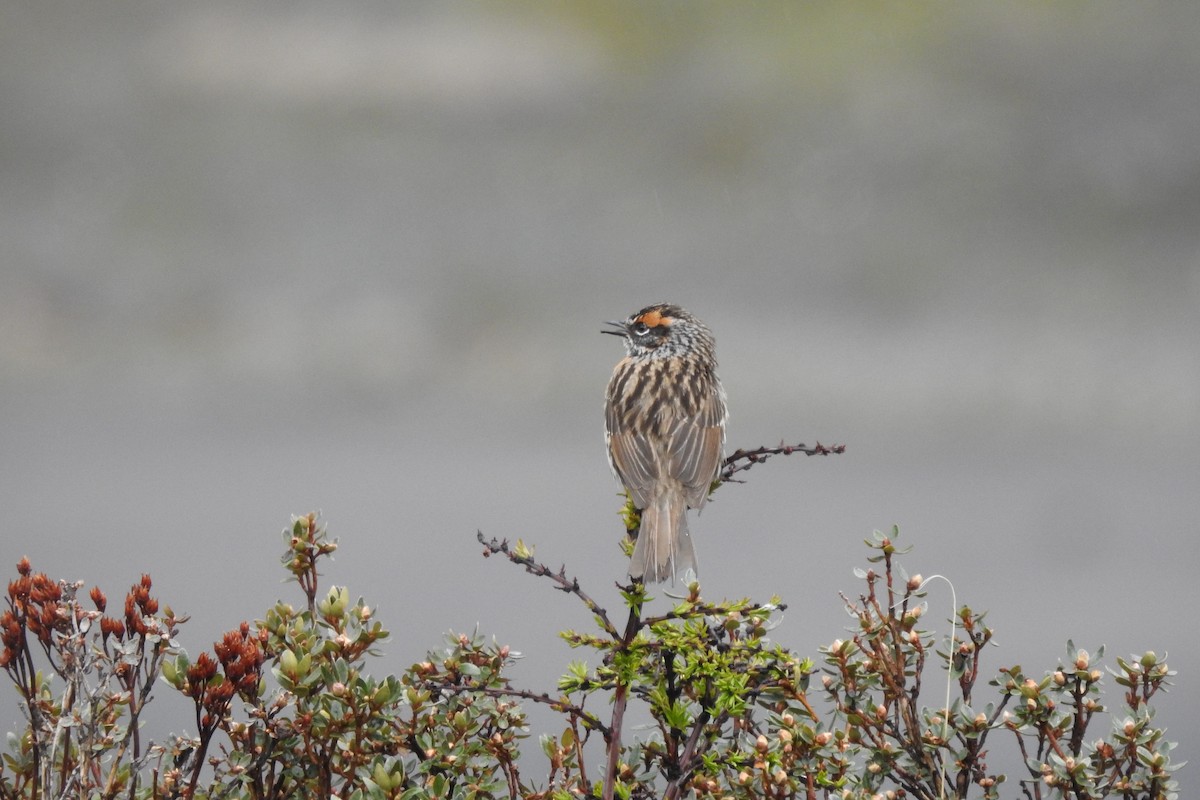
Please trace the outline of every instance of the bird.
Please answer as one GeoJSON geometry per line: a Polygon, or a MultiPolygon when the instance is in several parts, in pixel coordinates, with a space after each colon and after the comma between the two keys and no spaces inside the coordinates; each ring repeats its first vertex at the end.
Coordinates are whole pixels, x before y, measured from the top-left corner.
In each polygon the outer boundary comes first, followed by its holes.
{"type": "Polygon", "coordinates": [[[622,320],[604,323],[613,329],[600,332],[623,337],[627,354],[616,365],[607,387],[605,405],[605,436],[610,466],[640,513],[640,527],[629,565],[629,576],[636,581],[661,583],[689,570],[698,573],[695,549],[687,526],[686,509],[702,509],[723,462],[727,414],[726,395],[716,372],[715,339],[702,321],[677,305],[656,302],[622,320]]]}

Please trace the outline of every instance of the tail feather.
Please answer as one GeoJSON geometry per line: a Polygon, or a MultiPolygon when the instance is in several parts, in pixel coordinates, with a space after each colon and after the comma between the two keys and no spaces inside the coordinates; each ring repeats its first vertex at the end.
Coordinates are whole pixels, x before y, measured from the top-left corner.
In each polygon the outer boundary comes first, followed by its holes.
{"type": "Polygon", "coordinates": [[[648,582],[662,582],[689,568],[695,573],[697,569],[696,553],[687,527],[686,512],[687,508],[686,501],[681,492],[660,492],[647,507],[641,511],[641,525],[630,563],[630,576],[636,579],[640,578],[648,582]]]}

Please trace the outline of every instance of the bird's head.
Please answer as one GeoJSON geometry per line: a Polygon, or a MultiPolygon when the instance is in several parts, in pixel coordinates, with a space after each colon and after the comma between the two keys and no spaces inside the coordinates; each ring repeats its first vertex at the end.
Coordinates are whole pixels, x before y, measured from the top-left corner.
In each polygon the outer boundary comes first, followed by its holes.
{"type": "Polygon", "coordinates": [[[635,357],[663,358],[682,355],[697,347],[712,351],[712,338],[707,328],[697,319],[679,306],[663,303],[657,303],[637,311],[624,320],[606,322],[613,329],[600,332],[624,337],[628,355],[635,357]]]}

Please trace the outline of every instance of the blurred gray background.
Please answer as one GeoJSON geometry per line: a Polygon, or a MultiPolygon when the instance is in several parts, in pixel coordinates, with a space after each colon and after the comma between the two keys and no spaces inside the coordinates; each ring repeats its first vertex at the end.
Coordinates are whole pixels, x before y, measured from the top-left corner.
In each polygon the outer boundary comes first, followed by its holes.
{"type": "MultiPolygon", "coordinates": [[[[1200,454],[1200,9],[1198,4],[577,3],[564,5],[407,3],[171,4],[103,1],[92,3],[7,2],[0,12],[0,497],[4,571],[23,555],[54,577],[84,578],[118,597],[145,570],[163,602],[192,617],[182,636],[192,655],[278,598],[298,599],[277,564],[289,515],[319,509],[342,547],[326,578],[366,597],[394,633],[377,671],[401,671],[450,629],[485,631],[528,655],[517,677],[547,689],[573,655],[554,632],[591,623],[581,606],[504,563],[480,558],[474,532],[525,540],[611,607],[623,572],[617,497],[600,438],[602,390],[621,349],[599,326],[659,299],[686,305],[714,329],[731,408],[730,448],[813,440],[848,445],[842,457],[779,459],[720,492],[694,525],[708,597],[782,596],[791,606],[776,638],[807,653],[845,633],[838,590],[854,592],[870,531],[900,524],[910,572],[943,573],[998,632],[988,665],[1053,669],[1067,639],[1117,655],[1165,649],[1180,677],[1159,711],[1184,760],[1200,750],[1200,643],[1196,634],[1200,454]]],[[[933,622],[949,617],[949,592],[932,588],[933,622]]]]}

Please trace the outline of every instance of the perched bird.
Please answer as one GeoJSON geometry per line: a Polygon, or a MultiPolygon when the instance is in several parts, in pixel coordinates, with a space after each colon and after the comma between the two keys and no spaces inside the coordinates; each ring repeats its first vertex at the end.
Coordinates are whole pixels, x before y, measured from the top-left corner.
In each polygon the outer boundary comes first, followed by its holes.
{"type": "Polygon", "coordinates": [[[615,329],[601,332],[624,337],[627,354],[616,366],[607,388],[605,412],[606,436],[610,466],[626,488],[633,503],[640,511],[641,525],[630,563],[629,576],[649,582],[661,582],[688,568],[697,570],[696,554],[687,528],[686,509],[702,507],[721,467],[725,439],[726,397],[716,373],[715,342],[709,329],[687,311],[674,305],[660,303],[643,308],[623,321],[606,323],[615,329]]]}

